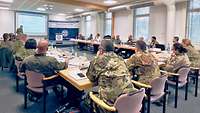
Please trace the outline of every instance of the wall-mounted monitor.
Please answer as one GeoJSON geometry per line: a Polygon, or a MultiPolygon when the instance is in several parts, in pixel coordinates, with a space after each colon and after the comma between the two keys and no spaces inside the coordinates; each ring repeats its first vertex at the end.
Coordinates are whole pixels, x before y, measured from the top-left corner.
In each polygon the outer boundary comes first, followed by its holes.
{"type": "Polygon", "coordinates": [[[35,13],[23,12],[16,12],[16,29],[20,27],[21,24],[23,26],[23,30],[24,34],[26,34],[30,36],[47,36],[48,34],[48,27],[47,29],[48,25],[47,26],[48,22],[48,16],[44,14],[35,13]]]}

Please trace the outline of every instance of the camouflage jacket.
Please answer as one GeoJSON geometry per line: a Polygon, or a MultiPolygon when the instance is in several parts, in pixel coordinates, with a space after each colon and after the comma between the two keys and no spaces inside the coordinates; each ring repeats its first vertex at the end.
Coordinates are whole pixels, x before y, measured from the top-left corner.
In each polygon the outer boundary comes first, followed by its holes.
{"type": "Polygon", "coordinates": [[[188,50],[187,54],[191,63],[191,66],[200,68],[200,54],[195,48],[191,46],[186,46],[188,47],[184,47],[188,50]]]}
{"type": "Polygon", "coordinates": [[[181,54],[179,55],[174,55],[169,58],[167,62],[165,68],[164,66],[164,70],[171,72],[172,72],[176,73],[180,68],[185,67],[189,67],[190,66],[190,62],[188,56],[185,54],[181,54]]]}
{"type": "Polygon", "coordinates": [[[21,40],[17,40],[13,42],[12,46],[12,50],[14,54],[15,54],[21,51],[22,48],[24,48],[24,46],[23,42],[19,41],[21,40]]]}
{"type": "Polygon", "coordinates": [[[54,75],[56,72],[57,71],[65,69],[66,65],[66,63],[60,63],[55,59],[57,58],[47,56],[44,54],[36,54],[25,58],[22,63],[20,68],[20,72],[25,72],[26,70],[31,71],[33,71],[41,73],[45,75],[45,77],[48,77],[54,75]]]}
{"type": "Polygon", "coordinates": [[[149,84],[151,81],[153,79],[159,76],[160,76],[160,71],[157,60],[155,58],[152,54],[143,52],[137,52],[137,53],[133,55],[128,59],[126,63],[130,72],[132,73],[133,70],[136,70],[134,71],[136,75],[139,75],[139,81],[143,83],[149,84]]]}
{"type": "Polygon", "coordinates": [[[134,92],[136,90],[131,82],[130,74],[127,68],[123,59],[112,52],[108,53],[106,53],[102,55],[98,56],[92,61],[91,62],[88,70],[86,74],[90,81],[94,83],[94,85],[99,87],[98,91],[99,93],[100,98],[105,102],[110,105],[114,104],[115,101],[117,97],[124,93],[134,92]]]}
{"type": "Polygon", "coordinates": [[[10,41],[4,41],[6,42],[2,41],[0,43],[0,48],[8,48],[12,50],[11,45],[12,45],[10,41]]]}
{"type": "Polygon", "coordinates": [[[22,61],[22,60],[31,55],[34,55],[35,54],[35,50],[34,49],[30,49],[20,48],[19,50],[15,55],[16,60],[22,61]]]}

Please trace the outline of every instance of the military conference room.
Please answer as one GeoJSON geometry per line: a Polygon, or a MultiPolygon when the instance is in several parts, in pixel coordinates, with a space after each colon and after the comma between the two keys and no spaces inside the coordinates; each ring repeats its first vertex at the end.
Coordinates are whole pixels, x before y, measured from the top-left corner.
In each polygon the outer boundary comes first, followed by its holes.
{"type": "Polygon", "coordinates": [[[0,0],[0,113],[200,113],[200,90],[199,86],[200,74],[200,0],[0,0]]]}

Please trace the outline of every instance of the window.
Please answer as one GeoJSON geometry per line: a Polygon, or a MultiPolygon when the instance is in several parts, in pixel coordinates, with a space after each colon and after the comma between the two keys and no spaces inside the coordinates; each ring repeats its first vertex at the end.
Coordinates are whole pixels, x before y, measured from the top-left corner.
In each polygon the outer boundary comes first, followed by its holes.
{"type": "Polygon", "coordinates": [[[105,16],[105,20],[104,31],[104,35],[111,35],[112,33],[112,13],[106,13],[105,16]]]}
{"type": "Polygon", "coordinates": [[[200,34],[199,30],[200,28],[200,1],[198,0],[192,0],[189,2],[188,17],[188,35],[191,40],[193,43],[200,42],[200,36],[199,38],[200,34]]]}
{"type": "Polygon", "coordinates": [[[143,37],[145,38],[143,39],[147,39],[149,34],[149,19],[150,7],[139,7],[141,8],[136,8],[135,11],[134,27],[134,35],[136,38],[143,37]]]}
{"type": "Polygon", "coordinates": [[[92,32],[91,27],[92,27],[91,24],[91,16],[86,16],[85,19],[85,36],[86,38],[89,37],[92,32]]]}

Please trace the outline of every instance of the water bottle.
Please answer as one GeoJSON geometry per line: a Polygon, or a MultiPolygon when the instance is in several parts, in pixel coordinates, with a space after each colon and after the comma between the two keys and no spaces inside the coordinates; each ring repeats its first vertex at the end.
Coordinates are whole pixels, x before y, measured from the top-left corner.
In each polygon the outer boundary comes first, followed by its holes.
{"type": "Polygon", "coordinates": [[[167,47],[167,51],[170,52],[170,44],[168,42],[167,47]]]}

